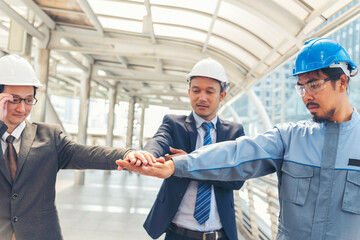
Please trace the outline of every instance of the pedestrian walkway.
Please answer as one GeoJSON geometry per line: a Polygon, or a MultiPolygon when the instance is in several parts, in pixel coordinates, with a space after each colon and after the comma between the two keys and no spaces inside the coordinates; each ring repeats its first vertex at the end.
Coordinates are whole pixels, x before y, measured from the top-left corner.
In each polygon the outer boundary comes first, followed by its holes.
{"type": "MultiPolygon", "coordinates": [[[[58,174],[56,190],[57,190],[56,202],[63,234],[64,240],[147,240],[151,239],[147,234],[142,226],[152,206],[162,182],[162,179],[152,177],[142,176],[124,171],[112,171],[109,175],[107,171],[97,170],[87,170],[85,176],[85,185],[74,185],[75,171],[71,170],[61,170],[58,174]]],[[[240,235],[238,240],[244,240],[240,235]]],[[[163,240],[164,236],[158,239],[163,240]]]]}
{"type": "Polygon", "coordinates": [[[109,175],[105,171],[95,170],[86,170],[85,185],[74,185],[74,181],[75,171],[69,170],[61,170],[58,175],[56,204],[59,214],[63,235],[65,240],[133,240],[151,239],[142,227],[144,221],[155,199],[162,180],[146,176],[142,176],[124,171],[118,172],[113,170],[109,175]]]}

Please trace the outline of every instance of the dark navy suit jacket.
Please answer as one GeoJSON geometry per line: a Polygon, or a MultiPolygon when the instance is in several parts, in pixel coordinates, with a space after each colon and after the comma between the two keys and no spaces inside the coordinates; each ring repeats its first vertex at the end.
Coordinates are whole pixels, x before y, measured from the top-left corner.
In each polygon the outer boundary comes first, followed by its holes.
{"type": "MultiPolygon", "coordinates": [[[[192,112],[189,116],[181,115],[166,115],[163,120],[162,124],[153,138],[149,140],[144,149],[157,157],[163,156],[169,152],[169,146],[173,147],[177,149],[181,149],[189,153],[195,150],[197,134],[196,124],[192,112]]],[[[172,221],[177,211],[191,179],[183,178],[179,178],[173,176],[164,180],[153,206],[144,224],[144,228],[152,238],[158,238],[165,232],[172,221]]],[[[235,218],[233,194],[233,189],[240,189],[244,182],[240,181],[229,182],[209,181],[209,183],[214,185],[215,197],[221,222],[228,238],[231,240],[237,239],[237,231],[235,218]]],[[[232,140],[244,135],[244,131],[242,125],[237,123],[221,120],[219,117],[216,127],[216,134],[217,142],[232,140]]]]}

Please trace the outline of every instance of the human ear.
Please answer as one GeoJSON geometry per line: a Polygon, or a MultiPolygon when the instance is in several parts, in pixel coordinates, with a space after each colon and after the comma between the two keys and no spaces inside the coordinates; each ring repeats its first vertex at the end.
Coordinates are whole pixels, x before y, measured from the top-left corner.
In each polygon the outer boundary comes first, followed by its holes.
{"type": "Polygon", "coordinates": [[[224,91],[220,93],[220,101],[222,101],[225,97],[227,92],[225,91],[224,91]]]}
{"type": "Polygon", "coordinates": [[[348,85],[349,77],[344,74],[343,73],[340,77],[339,81],[340,83],[340,90],[341,92],[346,91],[348,85]]]}

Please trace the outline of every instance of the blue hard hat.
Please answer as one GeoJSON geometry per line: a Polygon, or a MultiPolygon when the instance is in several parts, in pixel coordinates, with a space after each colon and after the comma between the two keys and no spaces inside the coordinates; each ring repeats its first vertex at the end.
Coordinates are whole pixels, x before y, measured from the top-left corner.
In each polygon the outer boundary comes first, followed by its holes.
{"type": "Polygon", "coordinates": [[[295,61],[295,67],[291,76],[296,76],[300,74],[328,67],[333,64],[337,64],[340,62],[346,62],[348,66],[350,72],[356,69],[358,67],[351,61],[350,57],[344,48],[338,43],[328,38],[315,38],[307,41],[301,49],[295,61]]]}

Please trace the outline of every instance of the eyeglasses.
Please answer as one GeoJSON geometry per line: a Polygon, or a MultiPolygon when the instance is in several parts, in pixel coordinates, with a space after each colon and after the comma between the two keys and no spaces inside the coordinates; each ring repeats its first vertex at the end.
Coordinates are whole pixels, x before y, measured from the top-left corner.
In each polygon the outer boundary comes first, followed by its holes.
{"type": "Polygon", "coordinates": [[[34,97],[21,98],[17,96],[13,96],[13,100],[9,102],[13,104],[20,104],[22,100],[27,105],[35,105],[37,103],[37,99],[34,97]]]}
{"type": "Polygon", "coordinates": [[[295,85],[296,92],[302,97],[305,96],[306,91],[311,95],[315,95],[321,91],[326,88],[325,82],[332,80],[336,80],[338,78],[330,77],[325,79],[313,81],[314,82],[307,83],[303,85],[295,85]]]}

